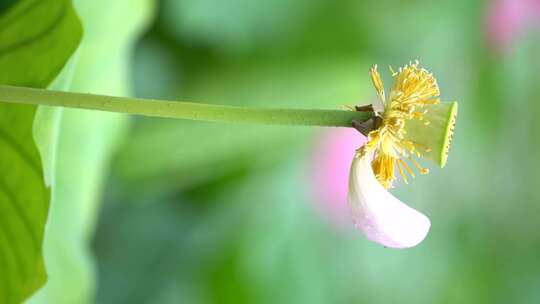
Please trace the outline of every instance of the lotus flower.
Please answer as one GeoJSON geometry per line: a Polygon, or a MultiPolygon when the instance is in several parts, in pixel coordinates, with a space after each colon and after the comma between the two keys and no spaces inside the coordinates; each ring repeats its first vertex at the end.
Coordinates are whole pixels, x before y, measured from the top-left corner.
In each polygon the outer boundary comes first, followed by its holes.
{"type": "Polygon", "coordinates": [[[353,126],[368,137],[367,143],[356,151],[350,172],[348,200],[356,227],[370,240],[391,248],[408,248],[419,244],[426,236],[430,227],[430,221],[426,216],[403,203],[393,196],[388,189],[393,187],[397,170],[405,183],[409,182],[406,176],[415,177],[414,168],[422,174],[427,174],[428,170],[420,165],[417,158],[425,158],[433,160],[442,167],[445,165],[453,133],[453,129],[457,112],[457,103],[441,103],[439,99],[440,92],[435,77],[416,62],[400,68],[398,72],[391,71],[395,81],[387,100],[383,85],[376,66],[371,69],[371,77],[382,104],[374,106],[374,117],[363,123],[353,121],[353,126]]]}
{"type": "Polygon", "coordinates": [[[508,50],[521,35],[531,28],[540,26],[540,0],[491,0],[487,12],[486,35],[488,42],[495,50],[500,52],[508,50]]]}

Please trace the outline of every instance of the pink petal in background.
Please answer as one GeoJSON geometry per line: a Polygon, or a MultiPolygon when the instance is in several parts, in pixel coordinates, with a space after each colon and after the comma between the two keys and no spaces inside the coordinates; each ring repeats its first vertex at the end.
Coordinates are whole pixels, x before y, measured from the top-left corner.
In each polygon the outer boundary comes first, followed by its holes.
{"type": "Polygon", "coordinates": [[[487,10],[486,37],[489,45],[495,52],[504,52],[511,48],[518,38],[530,28],[540,26],[540,0],[491,0],[487,10]]]}
{"type": "Polygon", "coordinates": [[[317,202],[317,209],[327,218],[332,222],[340,226],[350,225],[351,221],[350,211],[347,203],[347,199],[349,179],[349,170],[356,150],[366,142],[366,138],[357,131],[351,128],[329,128],[327,129],[322,129],[316,139],[310,165],[312,169],[309,188],[313,196],[313,201],[317,202]]]}

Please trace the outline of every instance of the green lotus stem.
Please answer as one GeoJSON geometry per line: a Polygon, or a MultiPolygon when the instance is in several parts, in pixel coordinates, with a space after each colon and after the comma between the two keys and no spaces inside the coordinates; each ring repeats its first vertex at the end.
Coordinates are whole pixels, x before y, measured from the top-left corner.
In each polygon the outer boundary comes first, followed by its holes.
{"type": "Polygon", "coordinates": [[[351,127],[352,120],[363,121],[368,119],[373,115],[368,112],[363,112],[342,110],[296,109],[265,108],[232,106],[185,102],[121,97],[56,91],[22,87],[0,86],[0,102],[24,104],[57,106],[124,113],[155,117],[223,122],[283,125],[293,125],[339,127],[351,127]]]}

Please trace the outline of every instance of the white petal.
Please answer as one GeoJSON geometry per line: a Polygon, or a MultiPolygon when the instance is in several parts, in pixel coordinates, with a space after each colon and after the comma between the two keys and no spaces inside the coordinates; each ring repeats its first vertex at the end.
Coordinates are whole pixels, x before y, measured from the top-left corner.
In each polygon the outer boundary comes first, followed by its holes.
{"type": "Polygon", "coordinates": [[[365,234],[368,239],[388,247],[397,248],[406,248],[415,246],[425,238],[430,228],[430,220],[423,214],[401,202],[383,187],[377,180],[373,172],[371,165],[372,154],[368,154],[361,158],[359,157],[354,159],[351,167],[349,179],[349,188],[348,201],[353,213],[353,219],[355,226],[365,234]]]}

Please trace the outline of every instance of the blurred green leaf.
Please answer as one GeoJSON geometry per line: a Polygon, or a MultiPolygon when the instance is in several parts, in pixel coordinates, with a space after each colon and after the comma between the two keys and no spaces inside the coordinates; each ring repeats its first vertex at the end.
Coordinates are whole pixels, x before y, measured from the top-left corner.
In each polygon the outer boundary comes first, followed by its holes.
{"type": "MultiPolygon", "coordinates": [[[[0,166],[4,173],[0,182],[2,193],[0,201],[1,216],[0,225],[0,257],[2,273],[0,279],[0,303],[19,303],[28,297],[45,282],[46,278],[42,253],[42,243],[49,205],[50,191],[46,188],[52,184],[55,138],[54,133],[57,128],[58,116],[54,114],[41,114],[34,129],[36,107],[10,104],[0,104],[0,132],[2,139],[0,143],[0,166]],[[39,152],[33,140],[34,135],[39,146],[39,152]]],[[[39,87],[45,87],[56,77],[78,45],[82,34],[82,28],[70,0],[31,1],[19,1],[0,16],[0,84],[39,87]]]]}
{"type": "Polygon", "coordinates": [[[46,87],[62,69],[68,59],[78,46],[82,35],[82,27],[70,0],[50,0],[44,1],[22,0],[12,7],[0,17],[0,83],[14,85],[36,87],[46,87]]]}
{"type": "MultiPolygon", "coordinates": [[[[33,130],[34,139],[40,151],[44,167],[46,184],[55,185],[55,170],[57,146],[60,127],[61,116],[64,108],[57,107],[39,106],[35,115],[33,130]]],[[[54,90],[64,91],[68,89],[71,84],[77,56],[75,54],[68,62],[62,71],[49,87],[54,90]]]]}
{"type": "MultiPolygon", "coordinates": [[[[92,238],[101,199],[101,191],[108,169],[109,159],[119,138],[127,123],[127,116],[110,113],[70,109],[64,109],[61,122],[62,128],[59,137],[55,177],[57,186],[53,189],[52,204],[48,230],[45,241],[45,261],[50,277],[46,285],[31,299],[30,303],[92,303],[95,291],[95,274],[94,263],[89,243],[92,238]]],[[[74,3],[85,27],[85,36],[77,53],[70,90],[115,95],[129,95],[130,89],[129,85],[128,62],[134,42],[149,20],[152,10],[152,0],[97,1],[93,0],[85,0],[74,3]],[[117,27],[118,20],[122,20],[122,27],[117,27]]]]}
{"type": "Polygon", "coordinates": [[[163,20],[169,30],[179,39],[186,39],[202,45],[210,45],[225,52],[240,53],[262,46],[267,47],[273,47],[273,44],[289,40],[301,31],[307,18],[320,0],[298,0],[294,1],[280,0],[260,0],[255,2],[248,0],[231,0],[227,1],[211,0],[186,0],[182,1],[166,0],[163,3],[163,20]]]}

